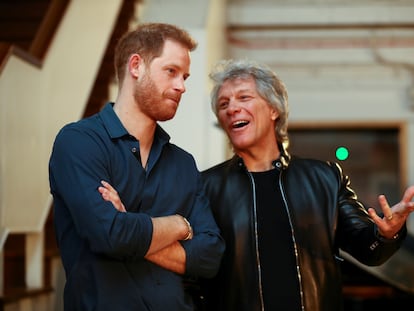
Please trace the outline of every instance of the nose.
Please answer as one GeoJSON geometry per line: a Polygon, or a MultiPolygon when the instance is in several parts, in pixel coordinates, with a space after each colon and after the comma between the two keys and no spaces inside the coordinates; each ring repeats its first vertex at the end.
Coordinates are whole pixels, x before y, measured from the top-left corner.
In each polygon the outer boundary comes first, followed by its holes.
{"type": "Polygon", "coordinates": [[[241,111],[241,107],[238,103],[238,102],[234,100],[230,100],[228,105],[227,112],[229,114],[233,114],[241,111]]]}
{"type": "Polygon", "coordinates": [[[176,79],[174,87],[175,90],[181,93],[184,93],[186,91],[185,84],[185,80],[181,78],[177,78],[179,79],[176,79]]]}

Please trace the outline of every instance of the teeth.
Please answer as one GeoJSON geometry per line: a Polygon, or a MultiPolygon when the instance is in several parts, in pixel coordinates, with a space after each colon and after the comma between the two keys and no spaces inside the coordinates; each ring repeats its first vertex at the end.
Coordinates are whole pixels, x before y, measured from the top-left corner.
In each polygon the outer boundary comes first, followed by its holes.
{"type": "Polygon", "coordinates": [[[237,121],[232,124],[233,128],[239,128],[244,126],[248,124],[248,121],[242,120],[238,120],[240,121],[237,121]]]}

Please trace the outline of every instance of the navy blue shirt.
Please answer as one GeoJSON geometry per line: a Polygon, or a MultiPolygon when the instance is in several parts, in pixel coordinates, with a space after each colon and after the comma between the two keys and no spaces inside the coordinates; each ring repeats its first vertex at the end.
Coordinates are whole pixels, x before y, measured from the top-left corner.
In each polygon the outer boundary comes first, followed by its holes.
{"type": "Polygon", "coordinates": [[[54,201],[54,217],[57,240],[66,274],[66,282],[64,296],[65,311],[112,310],[192,310],[192,303],[182,285],[182,276],[162,268],[144,259],[152,238],[152,217],[180,214],[188,218],[194,230],[193,240],[181,242],[186,252],[186,276],[212,277],[217,271],[224,248],[224,244],[211,212],[208,201],[202,191],[200,175],[193,158],[189,153],[170,143],[168,135],[158,124],[149,156],[146,170],[141,166],[139,141],[128,133],[114,112],[112,103],[108,103],[100,113],[63,127],[56,137],[49,164],[50,186],[54,201]],[[128,212],[118,212],[110,202],[104,201],[97,189],[101,180],[106,180],[116,189],[128,212]]]}

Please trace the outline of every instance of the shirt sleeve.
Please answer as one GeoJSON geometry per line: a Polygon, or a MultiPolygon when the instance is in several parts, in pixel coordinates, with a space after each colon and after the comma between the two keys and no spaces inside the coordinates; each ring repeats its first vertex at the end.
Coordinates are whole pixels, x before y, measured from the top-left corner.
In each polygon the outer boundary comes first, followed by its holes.
{"type": "Polygon", "coordinates": [[[50,159],[49,168],[51,192],[54,198],[56,224],[58,228],[58,239],[71,239],[67,237],[74,235],[88,243],[92,251],[112,257],[131,260],[143,258],[149,247],[152,234],[152,223],[149,215],[137,213],[122,213],[117,211],[110,202],[104,201],[98,189],[101,180],[110,181],[108,153],[99,135],[71,126],[67,126],[57,135],[50,159]]]}
{"type": "Polygon", "coordinates": [[[190,276],[209,278],[214,277],[218,270],[225,247],[224,239],[221,237],[219,229],[215,221],[210,208],[209,202],[202,189],[201,178],[198,178],[197,193],[194,205],[188,218],[194,230],[194,236],[192,240],[181,242],[186,251],[186,274],[190,276]]]}

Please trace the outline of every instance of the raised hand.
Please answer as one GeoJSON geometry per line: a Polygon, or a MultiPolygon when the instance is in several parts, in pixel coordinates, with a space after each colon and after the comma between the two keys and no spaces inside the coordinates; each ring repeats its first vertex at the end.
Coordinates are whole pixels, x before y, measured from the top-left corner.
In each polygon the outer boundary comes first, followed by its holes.
{"type": "Polygon", "coordinates": [[[410,214],[410,213],[414,211],[414,203],[412,200],[414,196],[414,186],[410,186],[412,187],[407,188],[403,196],[402,200],[398,203],[390,207],[386,198],[384,195],[380,195],[378,198],[384,217],[380,218],[373,207],[367,210],[373,220],[377,224],[380,234],[386,238],[393,238],[397,232],[401,229],[410,214]]]}

